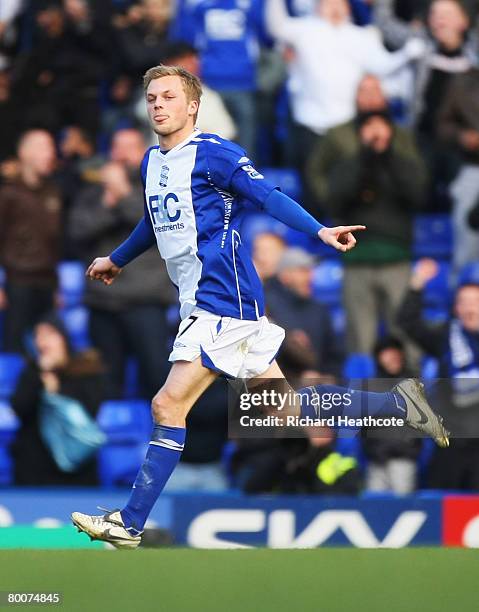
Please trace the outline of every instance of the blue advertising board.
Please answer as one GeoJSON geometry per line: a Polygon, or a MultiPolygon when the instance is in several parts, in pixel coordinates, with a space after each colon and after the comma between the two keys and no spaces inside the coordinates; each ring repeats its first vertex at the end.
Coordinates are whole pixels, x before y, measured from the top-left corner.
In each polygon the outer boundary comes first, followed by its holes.
{"type": "Polygon", "coordinates": [[[255,546],[268,546],[274,548],[313,548],[321,546],[389,547],[398,548],[411,545],[428,546],[441,545],[442,497],[428,498],[412,497],[402,498],[388,497],[380,498],[270,497],[178,496],[173,499],[172,523],[176,543],[201,548],[237,548],[255,546]]]}
{"type": "MultiPolygon", "coordinates": [[[[207,494],[168,494],[160,497],[151,514],[149,525],[169,529],[172,533],[176,544],[200,548],[232,548],[268,546],[274,548],[314,548],[324,546],[386,547],[397,548],[408,546],[436,546],[442,543],[442,522],[443,495],[403,497],[364,497],[244,496],[240,494],[215,495],[207,494]]],[[[41,527],[54,527],[69,524],[71,511],[75,510],[90,513],[100,513],[98,505],[111,509],[124,506],[129,490],[71,489],[2,489],[0,493],[0,527],[19,525],[33,525],[41,527]]]]}
{"type": "MultiPolygon", "coordinates": [[[[103,489],[77,488],[73,489],[51,488],[13,488],[9,489],[0,489],[0,528],[15,525],[59,526],[70,523],[70,515],[72,511],[78,511],[90,514],[102,514],[98,506],[109,509],[122,508],[129,497],[130,489],[103,489]]],[[[150,517],[149,525],[163,528],[169,528],[171,523],[171,500],[166,496],[159,499],[150,517]]]]}

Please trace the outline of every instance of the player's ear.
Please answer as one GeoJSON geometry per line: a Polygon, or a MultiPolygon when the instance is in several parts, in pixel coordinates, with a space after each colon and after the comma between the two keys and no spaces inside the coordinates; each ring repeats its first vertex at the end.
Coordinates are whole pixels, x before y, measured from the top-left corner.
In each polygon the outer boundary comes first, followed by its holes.
{"type": "Polygon", "coordinates": [[[197,114],[198,112],[199,104],[197,100],[191,100],[188,105],[188,114],[191,116],[193,116],[197,114]]]}

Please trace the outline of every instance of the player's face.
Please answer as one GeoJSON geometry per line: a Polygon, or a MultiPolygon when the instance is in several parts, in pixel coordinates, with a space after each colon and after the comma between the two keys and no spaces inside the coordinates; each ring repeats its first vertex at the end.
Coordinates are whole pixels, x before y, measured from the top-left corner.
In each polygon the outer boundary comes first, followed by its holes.
{"type": "Polygon", "coordinates": [[[198,108],[198,103],[195,101],[188,101],[181,79],[178,75],[162,77],[151,81],[147,89],[146,96],[147,109],[151,125],[156,134],[160,136],[169,136],[189,126],[193,129],[194,125],[194,118],[198,108]]]}
{"type": "Polygon", "coordinates": [[[455,313],[458,318],[466,330],[471,332],[475,332],[479,331],[479,287],[473,286],[466,286],[459,290],[456,296],[455,303],[455,313]]]}

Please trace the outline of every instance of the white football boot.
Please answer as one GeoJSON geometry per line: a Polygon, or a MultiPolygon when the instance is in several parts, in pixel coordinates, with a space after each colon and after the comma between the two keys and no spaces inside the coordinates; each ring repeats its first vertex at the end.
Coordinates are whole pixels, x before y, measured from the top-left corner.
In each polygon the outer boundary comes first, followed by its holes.
{"type": "Polygon", "coordinates": [[[78,531],[82,531],[89,535],[91,540],[99,540],[107,542],[120,549],[130,549],[137,548],[141,541],[141,533],[136,535],[131,534],[125,527],[119,510],[114,510],[102,515],[89,515],[77,512],[71,514],[72,523],[78,528],[78,531]]]}
{"type": "Polygon", "coordinates": [[[436,414],[430,406],[425,393],[423,384],[415,379],[405,379],[395,386],[392,391],[398,394],[405,400],[407,412],[406,415],[406,421],[409,426],[430,436],[439,446],[444,448],[449,446],[449,439],[450,433],[444,427],[442,417],[436,414]]]}

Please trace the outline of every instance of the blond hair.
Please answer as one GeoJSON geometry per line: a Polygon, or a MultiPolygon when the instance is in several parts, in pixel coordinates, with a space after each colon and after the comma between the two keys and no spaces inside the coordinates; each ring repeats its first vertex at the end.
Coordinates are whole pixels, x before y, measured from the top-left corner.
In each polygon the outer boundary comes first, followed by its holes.
{"type": "Polygon", "coordinates": [[[147,70],[143,77],[143,83],[145,94],[151,81],[160,78],[168,76],[178,76],[181,80],[188,102],[193,101],[197,101],[199,107],[202,91],[202,86],[199,78],[185,69],[178,66],[172,66],[158,65],[147,70]]]}

